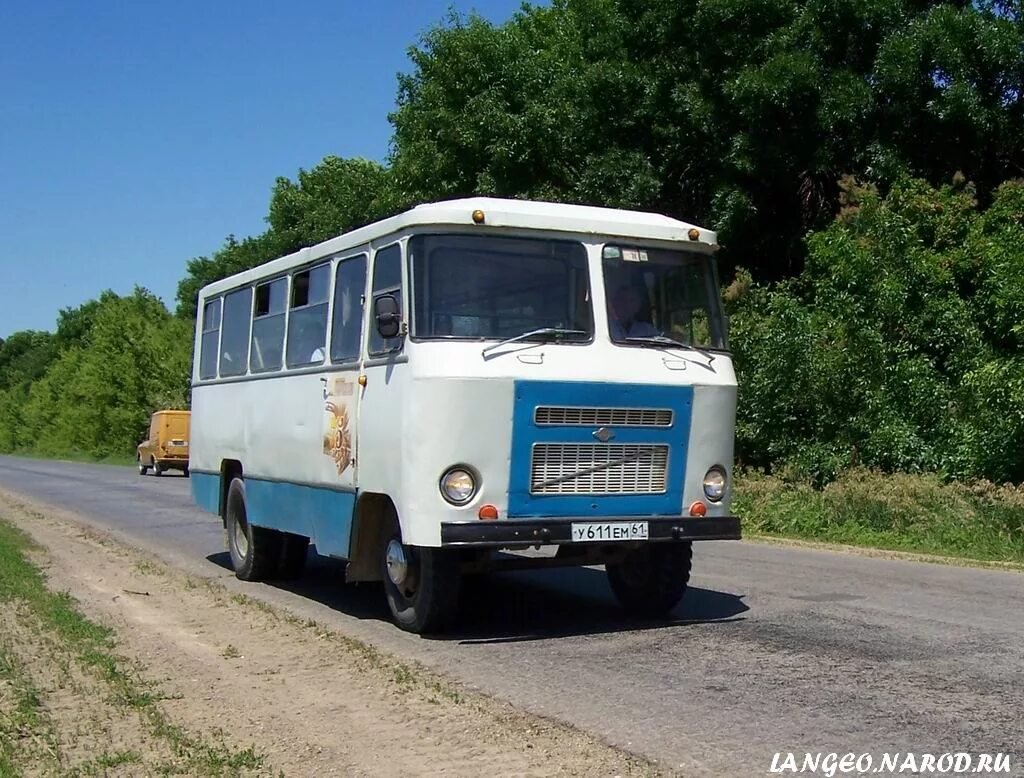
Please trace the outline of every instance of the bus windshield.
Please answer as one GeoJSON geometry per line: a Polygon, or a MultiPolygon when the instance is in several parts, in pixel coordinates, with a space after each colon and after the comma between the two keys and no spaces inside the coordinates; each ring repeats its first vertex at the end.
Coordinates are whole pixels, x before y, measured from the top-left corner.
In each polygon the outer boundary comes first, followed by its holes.
{"type": "Polygon", "coordinates": [[[726,345],[719,293],[712,257],[692,252],[609,244],[603,248],[602,261],[610,334],[614,342],[631,345],[657,345],[660,338],[666,345],[672,341],[697,348],[725,349],[726,345]]]}
{"type": "Polygon", "coordinates": [[[540,330],[565,330],[564,341],[589,341],[593,333],[591,302],[585,249],[580,243],[544,239],[462,235],[418,235],[410,241],[411,272],[413,281],[413,337],[419,339],[505,339],[540,330]]]}

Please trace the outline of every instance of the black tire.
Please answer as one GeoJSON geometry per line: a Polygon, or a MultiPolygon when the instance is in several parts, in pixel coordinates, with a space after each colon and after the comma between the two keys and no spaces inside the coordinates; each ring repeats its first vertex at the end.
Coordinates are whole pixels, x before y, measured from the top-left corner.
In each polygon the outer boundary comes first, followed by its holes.
{"type": "Polygon", "coordinates": [[[189,468],[187,465],[183,470],[183,474],[186,478],[190,477],[190,473],[189,468]]]}
{"type": "Polygon", "coordinates": [[[269,579],[276,573],[281,554],[281,534],[275,531],[251,525],[247,519],[245,491],[244,481],[240,478],[234,478],[229,486],[225,507],[225,522],[228,548],[237,579],[248,581],[260,581],[269,579]]]}
{"type": "Polygon", "coordinates": [[[617,599],[626,611],[635,616],[652,617],[664,615],[680,602],[686,590],[691,572],[692,546],[691,542],[679,542],[647,545],[630,552],[621,562],[607,565],[606,569],[611,587],[617,599]]]}
{"type": "Polygon", "coordinates": [[[304,571],[307,559],[309,539],[303,536],[289,533],[281,533],[281,553],[278,570],[278,576],[283,579],[295,579],[301,577],[304,571]]]}
{"type": "Polygon", "coordinates": [[[137,457],[138,471],[140,476],[144,476],[147,472],[148,466],[142,463],[141,456],[137,457]]]}
{"type": "Polygon", "coordinates": [[[401,545],[401,536],[396,526],[385,547],[382,561],[384,586],[388,604],[395,622],[403,630],[419,634],[439,632],[452,623],[458,614],[461,579],[460,561],[456,553],[446,549],[407,546],[401,545]],[[397,584],[392,580],[388,564],[388,549],[392,542],[399,543],[406,556],[408,576],[403,583],[397,584]]]}
{"type": "Polygon", "coordinates": [[[164,470],[162,466],[154,459],[156,458],[151,458],[151,467],[153,475],[158,477],[162,476],[164,470]]]}

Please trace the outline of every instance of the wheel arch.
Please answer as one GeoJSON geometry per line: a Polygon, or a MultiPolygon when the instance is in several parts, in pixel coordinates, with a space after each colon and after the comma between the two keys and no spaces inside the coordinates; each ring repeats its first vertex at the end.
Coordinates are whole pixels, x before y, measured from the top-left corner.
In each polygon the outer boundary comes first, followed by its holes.
{"type": "Polygon", "coordinates": [[[354,509],[349,560],[346,572],[346,581],[382,581],[382,570],[381,561],[393,522],[399,522],[397,507],[389,495],[381,493],[362,492],[358,495],[354,509]]]}
{"type": "Polygon", "coordinates": [[[221,461],[220,474],[220,478],[219,501],[218,512],[226,528],[226,508],[228,489],[233,478],[243,478],[243,470],[241,462],[237,460],[226,459],[221,461]]]}

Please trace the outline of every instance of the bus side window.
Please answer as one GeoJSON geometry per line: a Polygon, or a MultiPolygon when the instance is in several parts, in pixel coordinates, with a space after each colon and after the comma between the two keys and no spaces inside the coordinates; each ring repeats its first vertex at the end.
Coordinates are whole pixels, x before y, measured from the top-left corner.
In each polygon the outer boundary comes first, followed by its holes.
{"type": "Polygon", "coordinates": [[[252,308],[252,288],[248,287],[231,293],[224,298],[223,331],[221,339],[220,366],[221,377],[244,375],[247,370],[250,323],[252,308]]]}
{"type": "Polygon", "coordinates": [[[330,275],[330,266],[326,264],[294,274],[292,281],[291,309],[288,320],[287,361],[288,368],[323,363],[325,356],[330,275]]]}
{"type": "MultiPolygon", "coordinates": [[[[394,296],[398,305],[401,314],[402,294],[401,267],[401,248],[397,243],[376,252],[374,257],[372,299],[389,294],[394,296]]],[[[395,351],[401,348],[402,337],[384,339],[379,333],[371,315],[368,350],[371,355],[395,351]]]]}
{"type": "Polygon", "coordinates": [[[217,378],[217,363],[218,345],[221,322],[221,305],[223,301],[219,298],[205,303],[203,311],[203,327],[200,347],[201,351],[199,374],[200,379],[217,378]]]}
{"type": "Polygon", "coordinates": [[[340,261],[337,266],[331,340],[331,362],[355,361],[359,358],[360,353],[363,317],[363,297],[365,292],[367,256],[365,254],[340,261]]]}
{"type": "Polygon", "coordinates": [[[255,301],[250,353],[250,369],[253,373],[280,370],[284,347],[286,302],[287,296],[287,278],[279,278],[271,282],[258,285],[255,291],[255,301]]]}

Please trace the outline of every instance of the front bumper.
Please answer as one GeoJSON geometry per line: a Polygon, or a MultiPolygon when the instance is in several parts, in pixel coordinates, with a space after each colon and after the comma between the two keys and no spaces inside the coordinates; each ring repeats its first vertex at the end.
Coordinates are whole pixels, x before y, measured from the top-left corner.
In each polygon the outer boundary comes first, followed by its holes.
{"type": "MultiPolygon", "coordinates": [[[[600,522],[591,517],[548,519],[449,522],[441,523],[441,542],[443,547],[503,548],[508,547],[571,543],[571,524],[576,523],[594,523],[648,521],[648,542],[692,541],[699,540],[739,540],[741,536],[740,519],[734,516],[697,518],[680,516],[670,517],[652,517],[624,516],[620,517],[601,517],[600,522]]],[[[579,543],[578,545],[602,545],[601,543],[579,543]]],[[[603,545],[615,545],[614,540],[603,545]]]]}

